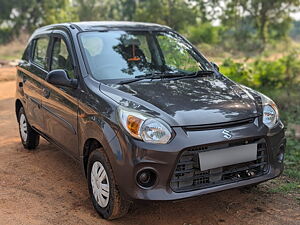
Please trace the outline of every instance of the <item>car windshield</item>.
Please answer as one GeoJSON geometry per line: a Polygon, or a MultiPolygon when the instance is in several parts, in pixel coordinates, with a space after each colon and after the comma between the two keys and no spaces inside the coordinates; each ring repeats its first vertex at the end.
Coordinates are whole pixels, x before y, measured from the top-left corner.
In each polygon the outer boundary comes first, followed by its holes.
{"type": "Polygon", "coordinates": [[[193,72],[211,70],[211,65],[200,55],[193,50],[192,46],[188,44],[185,40],[176,34],[168,31],[160,32],[138,31],[140,32],[125,31],[117,30],[119,31],[97,32],[84,32],[79,35],[79,39],[90,71],[95,79],[100,80],[125,79],[143,75],[158,73],[173,73],[190,74],[193,72]]]}

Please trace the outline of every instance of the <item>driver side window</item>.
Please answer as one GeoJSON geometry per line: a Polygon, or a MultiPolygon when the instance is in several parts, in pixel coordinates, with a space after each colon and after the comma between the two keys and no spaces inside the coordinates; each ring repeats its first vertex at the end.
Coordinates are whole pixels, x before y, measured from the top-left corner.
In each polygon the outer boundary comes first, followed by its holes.
{"type": "Polygon", "coordinates": [[[76,78],[74,72],[74,70],[71,55],[68,50],[67,46],[65,42],[62,38],[54,38],[54,42],[52,52],[51,66],[51,70],[60,69],[62,69],[66,71],[68,75],[69,78],[76,78]]]}

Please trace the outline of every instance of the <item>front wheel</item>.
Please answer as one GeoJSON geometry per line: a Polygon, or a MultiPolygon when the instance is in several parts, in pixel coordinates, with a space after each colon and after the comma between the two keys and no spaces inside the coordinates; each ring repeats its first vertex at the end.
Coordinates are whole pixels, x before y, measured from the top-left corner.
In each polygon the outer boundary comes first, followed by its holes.
{"type": "Polygon", "coordinates": [[[88,186],[93,205],[98,214],[104,218],[109,220],[118,218],[124,216],[128,211],[130,204],[127,200],[123,198],[116,184],[112,170],[109,162],[102,147],[93,151],[90,155],[88,161],[87,170],[88,186]]]}
{"type": "Polygon", "coordinates": [[[25,148],[30,150],[34,149],[38,146],[40,137],[38,133],[34,130],[32,128],[28,122],[28,121],[26,117],[25,112],[23,107],[21,107],[18,113],[19,132],[20,134],[21,140],[24,147],[25,148]]]}

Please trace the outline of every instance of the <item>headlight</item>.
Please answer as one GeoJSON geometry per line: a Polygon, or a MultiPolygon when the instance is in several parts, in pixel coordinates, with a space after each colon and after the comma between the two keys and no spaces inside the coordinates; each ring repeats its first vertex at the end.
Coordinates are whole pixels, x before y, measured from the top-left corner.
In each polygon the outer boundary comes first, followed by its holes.
{"type": "Polygon", "coordinates": [[[121,124],[129,134],[135,138],[140,139],[147,143],[164,144],[168,143],[171,138],[171,129],[168,124],[161,120],[138,112],[137,111],[125,109],[120,107],[119,110],[119,119],[121,124]]]}
{"type": "Polygon", "coordinates": [[[274,127],[278,121],[279,118],[278,109],[276,105],[271,99],[266,96],[261,94],[262,101],[263,107],[263,122],[266,126],[270,128],[270,129],[274,127]]]}

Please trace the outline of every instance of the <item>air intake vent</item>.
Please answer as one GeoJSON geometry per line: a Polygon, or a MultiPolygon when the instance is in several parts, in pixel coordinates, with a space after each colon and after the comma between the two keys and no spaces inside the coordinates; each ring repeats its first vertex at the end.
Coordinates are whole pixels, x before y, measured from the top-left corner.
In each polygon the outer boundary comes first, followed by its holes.
{"type": "Polygon", "coordinates": [[[225,145],[199,146],[192,147],[185,150],[181,156],[178,162],[171,181],[170,185],[174,192],[183,192],[201,189],[248,179],[266,174],[269,168],[268,164],[267,151],[267,147],[266,143],[264,139],[254,139],[252,140],[245,140],[229,143],[225,145]],[[235,146],[250,144],[257,143],[257,159],[253,161],[212,169],[204,171],[200,170],[198,153],[202,151],[206,151],[235,146]]]}

